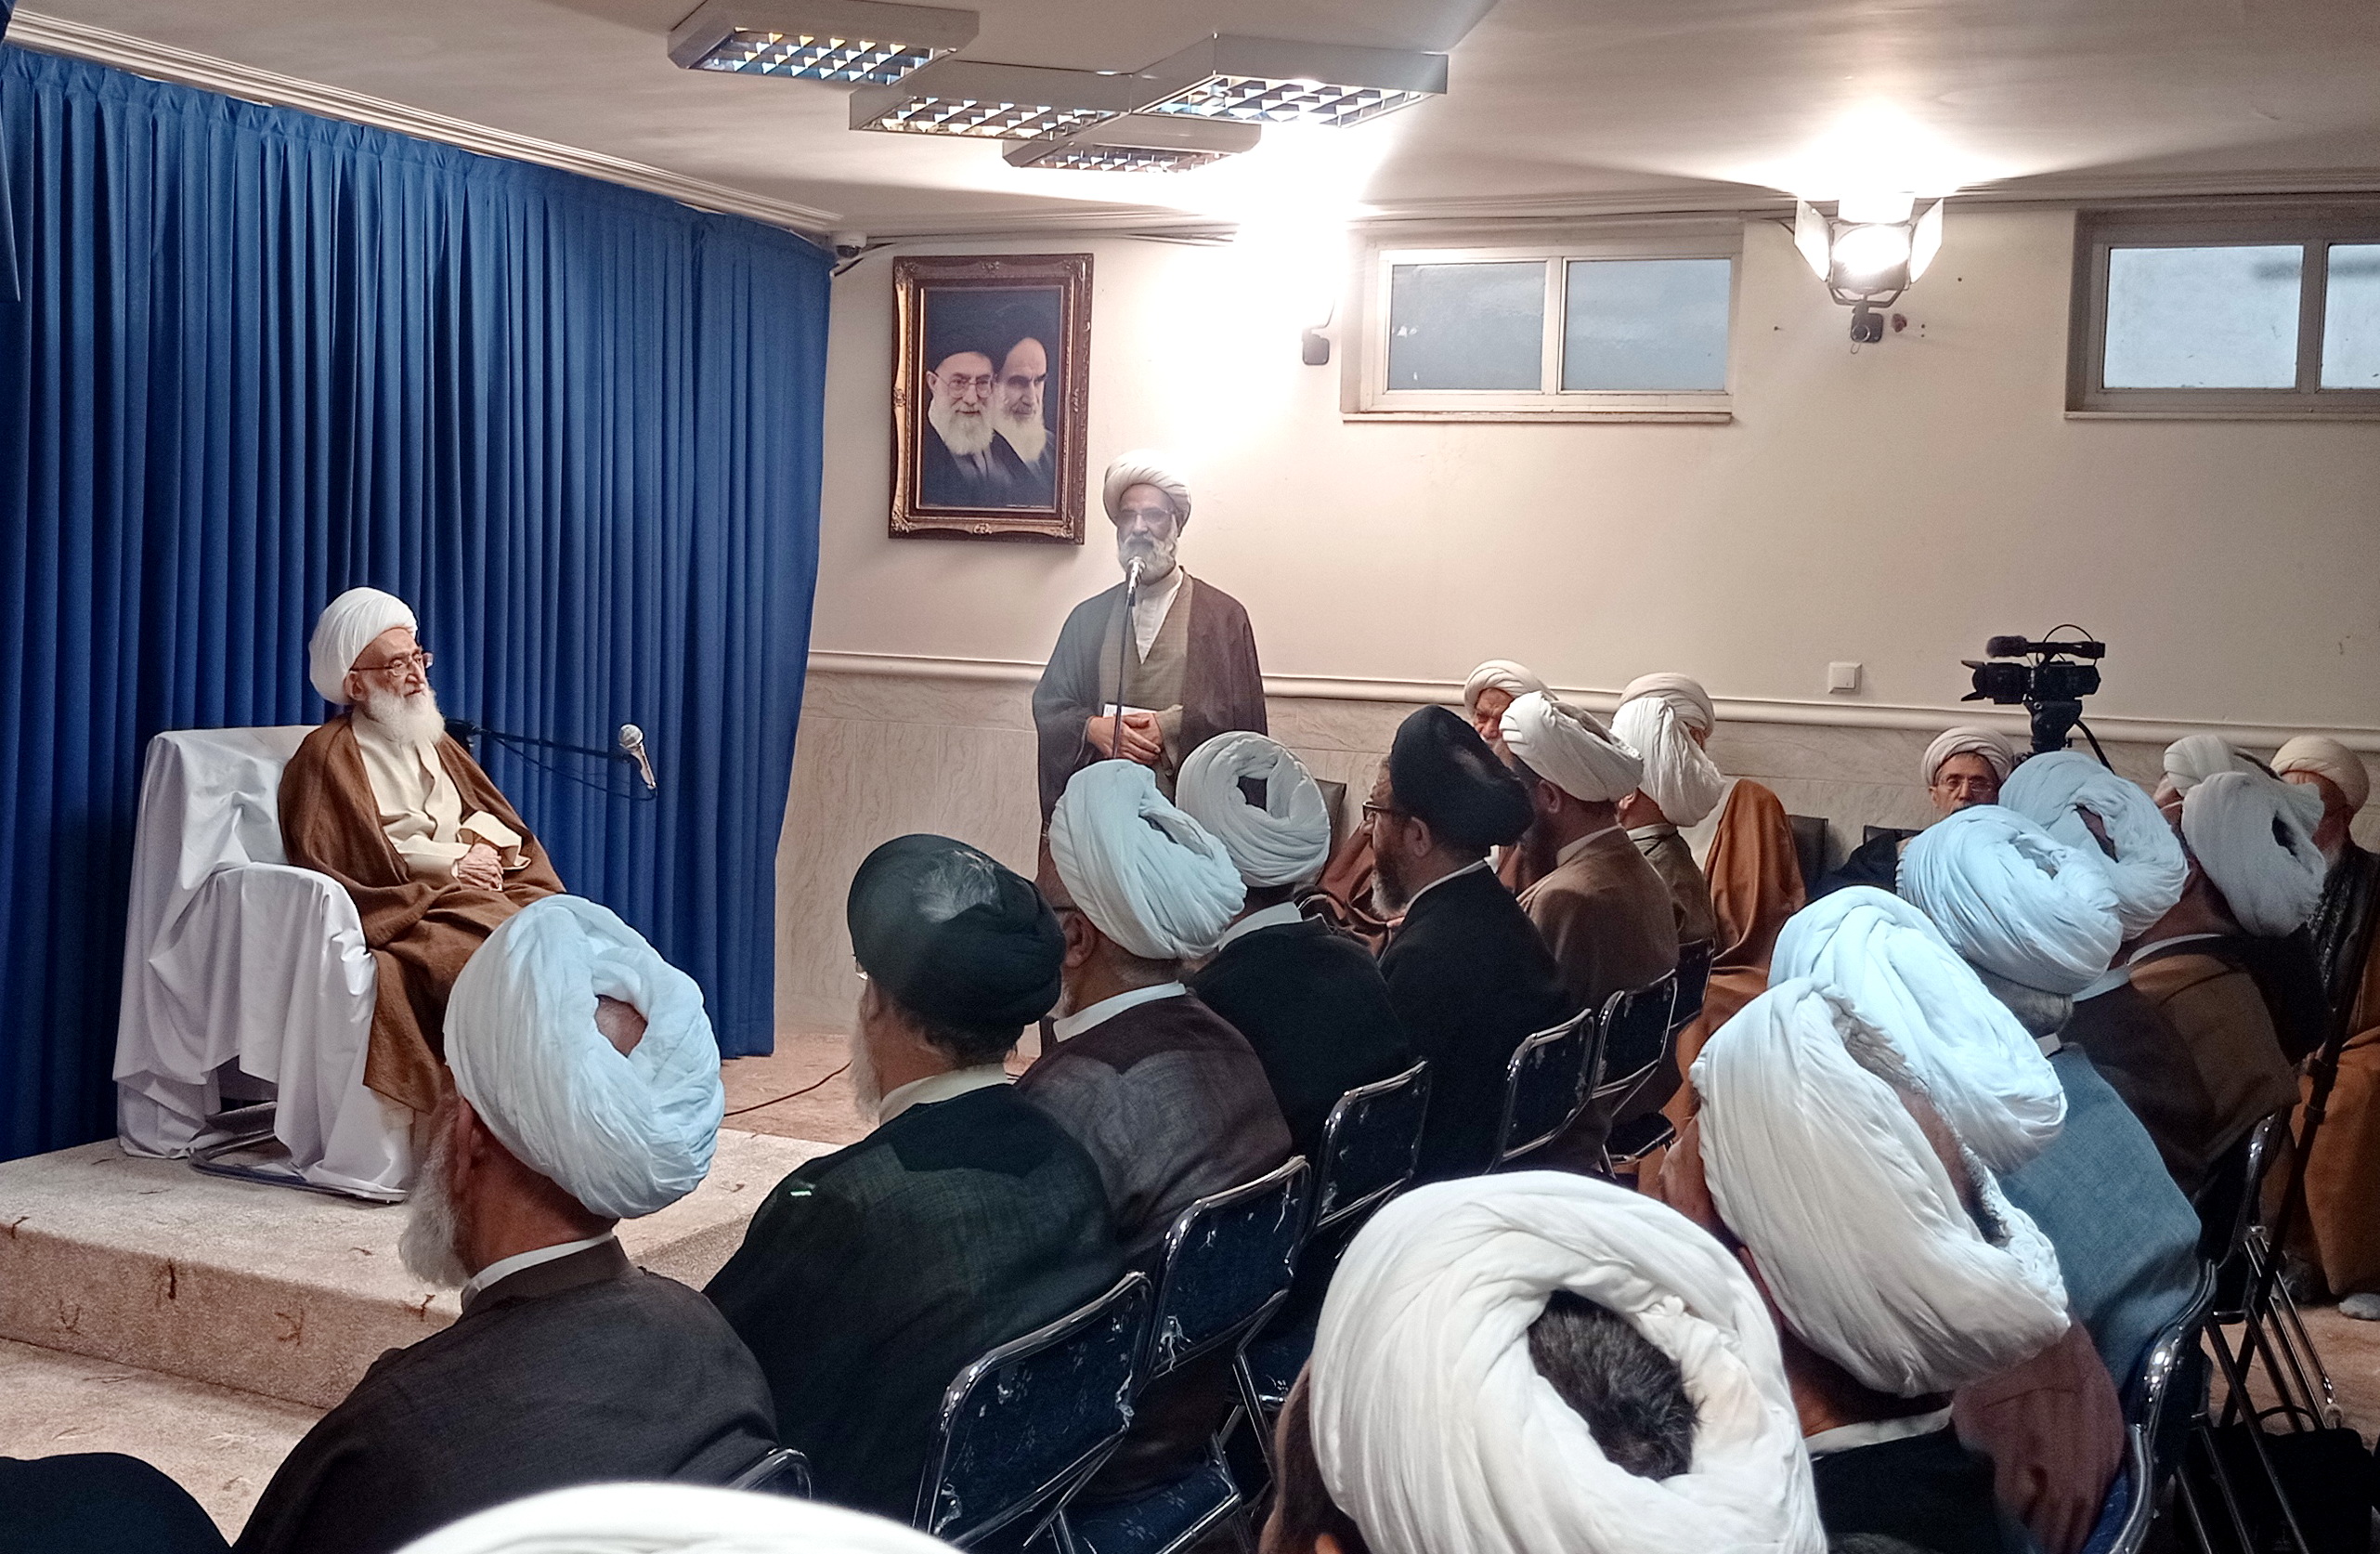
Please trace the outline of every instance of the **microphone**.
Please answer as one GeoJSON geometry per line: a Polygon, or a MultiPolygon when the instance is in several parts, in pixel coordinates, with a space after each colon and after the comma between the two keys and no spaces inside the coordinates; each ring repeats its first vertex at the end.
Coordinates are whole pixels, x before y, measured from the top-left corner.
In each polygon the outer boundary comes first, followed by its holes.
{"type": "Polygon", "coordinates": [[[646,751],[643,729],[634,724],[623,724],[618,730],[618,744],[620,751],[635,763],[646,790],[657,791],[657,782],[646,751]]]}
{"type": "Polygon", "coordinates": [[[1136,557],[1129,562],[1127,568],[1127,603],[1137,599],[1144,563],[1143,558],[1136,557]]]}

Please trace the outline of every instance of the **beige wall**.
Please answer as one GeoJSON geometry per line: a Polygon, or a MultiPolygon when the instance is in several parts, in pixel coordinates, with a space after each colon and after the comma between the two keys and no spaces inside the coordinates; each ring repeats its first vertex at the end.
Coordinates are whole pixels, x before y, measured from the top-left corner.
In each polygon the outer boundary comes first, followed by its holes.
{"type": "MultiPolygon", "coordinates": [[[[1303,368],[1292,335],[1255,333],[1230,252],[1119,239],[919,244],[918,251],[1094,252],[1091,468],[1127,446],[1176,450],[1197,492],[1186,561],[1249,605],[1270,681],[1275,729],[1324,776],[1363,788],[1397,719],[1489,655],[1523,659],[1564,688],[1606,691],[1652,668],[1696,673],[1721,700],[1720,764],[1775,786],[1793,812],[1829,816],[1840,834],[1923,817],[1913,769],[1928,730],[1973,714],[1951,712],[1984,635],[2079,620],[2113,645],[2095,720],[2127,773],[2152,773],[2155,748],[2186,725],[2227,726],[2263,750],[2292,727],[2321,726],[2380,751],[2380,424],[2073,421],[2061,413],[2072,218],[2061,213],[1954,212],[1943,259],[1907,301],[1908,333],[1853,356],[1833,307],[1773,225],[1748,229],[1737,307],[1734,424],[1713,426],[1350,424],[1340,417],[1340,368],[1303,368]],[[1862,695],[1826,696],[1827,660],[1865,662],[1862,695]]],[[[814,659],[779,861],[780,1023],[839,1029],[853,988],[840,912],[852,868],[875,842],[913,829],[963,836],[1029,869],[1035,827],[1028,684],[1067,608],[1116,576],[1102,521],[1083,548],[888,540],[891,263],[876,255],[836,282],[814,659]]]]}

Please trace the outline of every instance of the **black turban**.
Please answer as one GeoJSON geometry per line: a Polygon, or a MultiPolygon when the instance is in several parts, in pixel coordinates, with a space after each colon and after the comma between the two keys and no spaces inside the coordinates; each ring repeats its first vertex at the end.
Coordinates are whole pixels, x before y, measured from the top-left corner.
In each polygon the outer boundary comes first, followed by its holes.
{"type": "Polygon", "coordinates": [[[923,365],[928,371],[939,372],[949,358],[966,351],[984,355],[996,373],[1001,365],[1001,359],[992,354],[997,347],[992,330],[981,320],[971,298],[943,300],[940,306],[930,303],[926,333],[927,352],[923,365]]]}
{"type": "Polygon", "coordinates": [[[1398,806],[1425,821],[1443,840],[1463,848],[1512,844],[1530,824],[1533,810],[1526,786],[1493,752],[1471,725],[1444,706],[1429,706],[1413,712],[1398,726],[1388,757],[1388,773],[1398,806]]]}
{"type": "Polygon", "coordinates": [[[1064,937],[1055,916],[1032,883],[972,846],[941,836],[912,834],[883,843],[865,859],[853,878],[847,904],[847,921],[854,952],[863,969],[903,1006],[929,1020],[974,1030],[1012,1030],[1043,1017],[1058,1001],[1064,937]]]}

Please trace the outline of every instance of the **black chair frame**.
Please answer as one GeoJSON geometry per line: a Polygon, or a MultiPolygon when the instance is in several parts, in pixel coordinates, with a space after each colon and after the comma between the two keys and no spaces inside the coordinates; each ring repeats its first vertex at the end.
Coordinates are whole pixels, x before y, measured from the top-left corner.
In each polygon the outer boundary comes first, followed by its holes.
{"type": "Polygon", "coordinates": [[[741,1492],[772,1494],[800,1498],[812,1497],[813,1482],[807,1457],[798,1450],[780,1446],[768,1453],[724,1486],[741,1492]]]}
{"type": "Polygon", "coordinates": [[[1600,1076],[1606,1037],[1614,1010],[1626,994],[1615,994],[1599,1008],[1589,1007],[1557,1025],[1525,1038],[1508,1061],[1503,1100],[1495,1145],[1487,1169],[1502,1170],[1561,1135],[1582,1113],[1600,1076]],[[1580,1043],[1575,1097],[1559,1122],[1529,1138],[1515,1139],[1516,1103],[1525,1073],[1538,1051],[1573,1040],[1580,1043]]]}
{"type": "Polygon", "coordinates": [[[1429,1065],[1425,1060],[1398,1075],[1348,1090],[1335,1103],[1325,1122],[1310,1194],[1306,1240],[1369,1213],[1409,1184],[1417,1164],[1422,1131],[1417,1126],[1406,1155],[1403,1173],[1344,1202],[1334,1200],[1333,1190],[1343,1167],[1349,1119],[1364,1105],[1406,1089],[1416,1092],[1421,1113],[1425,1116],[1430,1086],[1429,1065]]]}

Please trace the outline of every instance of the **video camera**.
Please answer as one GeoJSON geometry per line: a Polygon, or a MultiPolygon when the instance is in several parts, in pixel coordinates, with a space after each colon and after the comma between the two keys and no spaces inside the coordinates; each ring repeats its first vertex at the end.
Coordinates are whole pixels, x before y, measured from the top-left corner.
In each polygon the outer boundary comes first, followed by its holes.
{"type": "MultiPolygon", "coordinates": [[[[2085,637],[2035,641],[2021,635],[1997,635],[1986,640],[1986,660],[1961,660],[1972,673],[1973,690],[1961,700],[1988,700],[1997,705],[2025,705],[2030,716],[2034,754],[2066,749],[2069,735],[2082,718],[2082,699],[2100,690],[2102,680],[2097,663],[2106,653],[2106,644],[2085,637]]],[[[2057,631],[2082,629],[2061,625],[2057,631]]]]}

